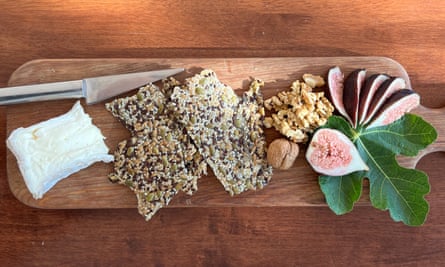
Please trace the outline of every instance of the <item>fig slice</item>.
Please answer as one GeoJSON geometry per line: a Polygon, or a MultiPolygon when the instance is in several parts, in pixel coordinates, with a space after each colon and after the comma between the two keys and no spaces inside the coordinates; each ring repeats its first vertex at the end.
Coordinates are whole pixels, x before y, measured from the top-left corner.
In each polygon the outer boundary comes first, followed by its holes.
{"type": "Polygon", "coordinates": [[[412,90],[408,89],[403,89],[396,92],[388,98],[376,114],[376,115],[371,122],[367,127],[368,128],[379,126],[387,125],[395,121],[400,118],[406,113],[410,111],[420,105],[420,97],[417,93],[412,90]]]}
{"type": "Polygon", "coordinates": [[[359,109],[360,93],[366,77],[366,69],[357,69],[350,73],[346,79],[344,83],[343,102],[345,109],[351,120],[352,126],[356,129],[359,116],[359,109]]]}
{"type": "Polygon", "coordinates": [[[404,79],[399,77],[391,77],[383,82],[374,95],[372,100],[368,108],[365,120],[364,119],[363,124],[370,122],[376,113],[389,97],[394,93],[402,89],[406,89],[406,83],[404,79]]]}
{"type": "Polygon", "coordinates": [[[306,158],[309,163],[316,172],[322,174],[332,176],[342,176],[357,171],[368,170],[368,167],[361,157],[355,146],[348,137],[338,130],[326,128],[323,128],[316,131],[311,140],[306,152],[306,158]]]}
{"type": "Polygon", "coordinates": [[[358,124],[362,124],[364,121],[369,108],[369,106],[377,90],[382,84],[385,81],[389,79],[389,76],[384,74],[373,74],[366,79],[363,87],[360,93],[359,113],[359,117],[358,124]]]}
{"type": "Polygon", "coordinates": [[[331,68],[328,73],[328,95],[332,103],[337,111],[343,116],[351,123],[352,123],[351,119],[346,112],[343,100],[344,82],[344,75],[338,66],[331,68]]]}

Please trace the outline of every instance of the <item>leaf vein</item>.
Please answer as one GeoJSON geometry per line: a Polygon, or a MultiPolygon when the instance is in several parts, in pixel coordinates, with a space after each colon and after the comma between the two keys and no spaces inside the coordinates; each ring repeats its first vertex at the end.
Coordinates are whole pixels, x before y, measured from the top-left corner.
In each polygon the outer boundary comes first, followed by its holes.
{"type": "MultiPolygon", "coordinates": [[[[385,183],[389,183],[390,185],[399,197],[405,204],[408,208],[410,212],[410,214],[415,214],[414,210],[412,208],[409,204],[409,202],[405,199],[401,193],[391,180],[392,179],[389,179],[390,176],[381,168],[380,164],[377,163],[372,155],[359,137],[358,141],[362,146],[366,153],[368,157],[382,174],[384,179],[381,184],[380,187],[380,198],[382,198],[384,189],[384,185],[385,183]]],[[[385,203],[385,207],[388,207],[388,203],[386,201],[385,203]]]]}

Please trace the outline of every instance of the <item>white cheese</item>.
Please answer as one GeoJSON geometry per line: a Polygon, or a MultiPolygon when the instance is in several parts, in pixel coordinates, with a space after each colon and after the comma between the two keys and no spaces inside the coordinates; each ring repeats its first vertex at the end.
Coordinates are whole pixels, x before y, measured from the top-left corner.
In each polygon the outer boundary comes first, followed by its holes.
{"type": "Polygon", "coordinates": [[[7,145],[16,157],[20,171],[23,177],[27,187],[35,199],[39,199],[59,181],[78,171],[87,167],[96,162],[101,161],[108,163],[114,160],[114,157],[108,153],[108,148],[104,142],[104,137],[99,129],[93,124],[90,116],[86,114],[78,101],[74,105],[70,111],[62,115],[33,125],[26,128],[19,128],[14,130],[7,139],[7,145]]]}

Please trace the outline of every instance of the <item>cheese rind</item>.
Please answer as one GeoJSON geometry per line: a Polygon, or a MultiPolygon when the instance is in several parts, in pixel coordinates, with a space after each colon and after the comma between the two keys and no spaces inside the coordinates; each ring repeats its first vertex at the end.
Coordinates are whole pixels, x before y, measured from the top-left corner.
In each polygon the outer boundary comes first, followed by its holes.
{"type": "Polygon", "coordinates": [[[21,127],[14,130],[7,139],[7,145],[17,159],[18,166],[28,189],[35,199],[39,199],[59,181],[91,165],[96,162],[101,161],[108,163],[114,160],[114,156],[108,153],[108,148],[104,142],[104,137],[99,128],[93,125],[91,117],[85,113],[79,101],[74,104],[70,111],[62,115],[30,126],[25,128],[21,127]]]}

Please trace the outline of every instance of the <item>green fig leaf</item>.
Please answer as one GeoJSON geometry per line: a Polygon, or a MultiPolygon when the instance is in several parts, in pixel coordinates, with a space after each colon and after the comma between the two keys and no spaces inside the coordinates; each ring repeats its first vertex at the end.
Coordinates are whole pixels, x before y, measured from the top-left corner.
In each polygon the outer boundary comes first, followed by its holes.
{"type": "Polygon", "coordinates": [[[420,150],[423,149],[433,142],[437,137],[437,132],[431,125],[418,116],[411,114],[405,114],[402,118],[389,125],[372,128],[366,128],[360,135],[360,139],[364,139],[371,143],[377,143],[381,146],[386,148],[393,153],[408,156],[416,156],[420,150]]]}
{"type": "Polygon", "coordinates": [[[353,140],[356,135],[356,132],[354,128],[352,128],[348,121],[342,117],[338,116],[331,116],[328,120],[326,124],[321,127],[322,128],[327,128],[336,129],[340,131],[352,140],[353,140]]]}
{"type": "Polygon", "coordinates": [[[362,192],[363,172],[354,172],[344,176],[319,176],[319,184],[321,189],[325,196],[328,205],[334,213],[338,215],[342,215],[349,212],[353,209],[354,204],[358,201],[360,197],[362,192]]]}
{"type": "Polygon", "coordinates": [[[430,191],[428,176],[423,172],[413,169],[408,169],[400,166],[396,159],[397,155],[415,156],[419,151],[435,141],[437,137],[437,133],[433,126],[416,115],[406,113],[402,118],[389,125],[370,128],[352,129],[344,119],[332,116],[325,127],[333,128],[341,131],[350,138],[356,146],[362,158],[369,167],[369,171],[353,173],[342,177],[333,177],[319,176],[319,184],[329,206],[336,214],[343,214],[351,210],[355,202],[359,199],[361,191],[356,188],[362,184],[362,178],[367,177],[370,182],[370,199],[373,207],[383,210],[389,210],[390,215],[394,221],[401,221],[407,225],[416,226],[423,224],[429,211],[429,206],[424,196],[430,191]]]}

